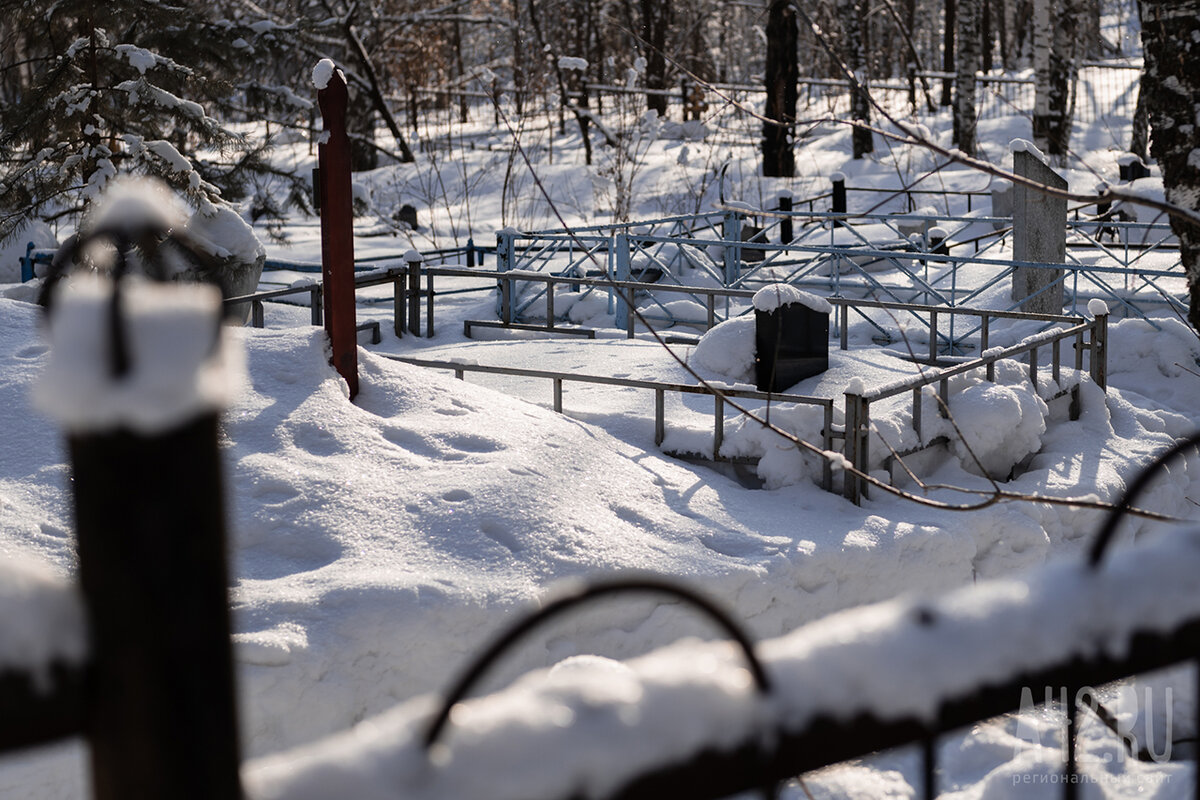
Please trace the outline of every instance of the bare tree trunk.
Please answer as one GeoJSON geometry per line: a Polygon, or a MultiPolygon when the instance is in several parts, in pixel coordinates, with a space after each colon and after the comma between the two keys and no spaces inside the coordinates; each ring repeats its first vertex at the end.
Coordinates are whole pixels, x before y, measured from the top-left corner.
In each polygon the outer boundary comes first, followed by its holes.
{"type": "Polygon", "coordinates": [[[1082,57],[1090,58],[1098,58],[1104,55],[1104,51],[1100,28],[1101,16],[1101,5],[1100,0],[1082,0],[1080,9],[1079,30],[1079,39],[1082,57]]]}
{"type": "MultiPolygon", "coordinates": [[[[1129,151],[1139,157],[1144,162],[1149,161],[1149,111],[1146,103],[1147,89],[1147,77],[1144,69],[1139,81],[1138,95],[1133,119],[1129,151]]],[[[1142,2],[1137,2],[1137,11],[1140,29],[1142,25],[1142,2]]]]}
{"type": "Polygon", "coordinates": [[[351,20],[348,16],[343,22],[344,33],[351,52],[358,62],[366,83],[366,88],[376,111],[382,118],[391,133],[400,152],[400,161],[411,164],[415,159],[384,97],[378,73],[364,44],[352,24],[351,20]]]}
{"type": "Polygon", "coordinates": [[[1009,11],[1012,5],[1012,0],[990,0],[989,4],[992,12],[992,17],[996,30],[1002,69],[1007,70],[1012,69],[1009,50],[1011,36],[1009,11]]]}
{"type": "Polygon", "coordinates": [[[979,35],[980,49],[980,70],[985,73],[990,73],[993,67],[993,31],[992,0],[981,0],[981,17],[979,25],[980,31],[979,35]]]}
{"type": "MultiPolygon", "coordinates": [[[[867,61],[868,46],[864,14],[864,0],[839,0],[838,11],[843,30],[843,61],[854,77],[850,95],[851,117],[859,124],[870,125],[870,104],[866,86],[868,80],[867,71],[867,61]]],[[[852,153],[855,160],[873,151],[873,136],[871,131],[857,124],[852,131],[852,153]]]]}
{"type": "MultiPolygon", "coordinates": [[[[947,73],[955,72],[955,41],[954,36],[956,25],[956,0],[945,0],[944,7],[943,56],[943,71],[947,73]]],[[[950,78],[943,79],[942,94],[940,105],[944,107],[952,105],[952,82],[950,78]]]]}
{"type": "MultiPolygon", "coordinates": [[[[647,89],[661,90],[666,88],[666,34],[671,22],[671,0],[641,0],[642,33],[647,49],[646,60],[645,81],[647,89]]],[[[667,98],[664,94],[647,94],[647,109],[655,110],[661,118],[666,118],[667,98]]]]}
{"type": "MultiPolygon", "coordinates": [[[[461,34],[460,22],[456,19],[453,25],[453,35],[452,39],[455,61],[456,77],[461,83],[465,75],[465,68],[463,56],[463,44],[461,34]]],[[[465,124],[468,120],[468,101],[465,93],[459,93],[459,110],[460,122],[465,124]]],[[[460,86],[460,92],[465,92],[466,86],[464,82],[460,86]]]]}
{"type": "Polygon", "coordinates": [[[1078,47],[1078,0],[1035,0],[1033,25],[1035,78],[1035,108],[1032,127],[1035,144],[1049,155],[1060,159],[1067,156],[1071,129],[1078,47]]]}
{"type": "Polygon", "coordinates": [[[798,93],[797,88],[798,70],[797,41],[798,35],[796,14],[790,0],[772,0],[769,10],[766,30],[767,38],[766,71],[765,80],[767,95],[764,115],[770,120],[763,123],[763,175],[769,177],[793,177],[795,173],[793,141],[798,93]]]}
{"type": "Polygon", "coordinates": [[[975,79],[979,64],[980,48],[979,25],[980,0],[958,0],[956,37],[958,41],[958,50],[956,56],[956,82],[953,109],[953,131],[954,141],[960,150],[969,156],[973,156],[976,148],[976,126],[975,79]]]}
{"type": "Polygon", "coordinates": [[[378,167],[378,149],[375,144],[375,132],[376,118],[375,109],[368,94],[358,87],[352,87],[346,117],[347,132],[350,136],[350,163],[352,172],[367,171],[378,167]]]}
{"type": "MultiPolygon", "coordinates": [[[[585,149],[585,164],[592,165],[593,157],[589,129],[589,118],[570,98],[571,92],[563,69],[557,60],[553,60],[552,65],[560,96],[560,120],[561,118],[561,109],[565,108],[571,111],[579,127],[582,142],[585,149]]],[[[539,22],[539,13],[533,0],[527,0],[528,9],[532,26],[539,51],[546,52],[548,47],[539,22]]],[[[618,142],[609,142],[614,146],[619,146],[618,142]]]]}
{"type": "MultiPolygon", "coordinates": [[[[1200,54],[1194,44],[1200,37],[1200,0],[1142,0],[1142,38],[1145,61],[1142,88],[1145,93],[1152,133],[1150,151],[1161,168],[1167,201],[1181,205],[1194,212],[1200,209],[1200,163],[1190,157],[1200,146],[1200,134],[1195,127],[1197,110],[1200,105],[1200,54]]],[[[1180,252],[1190,291],[1189,322],[1200,332],[1200,227],[1172,215],[1171,225],[1180,242],[1180,252]]]]}

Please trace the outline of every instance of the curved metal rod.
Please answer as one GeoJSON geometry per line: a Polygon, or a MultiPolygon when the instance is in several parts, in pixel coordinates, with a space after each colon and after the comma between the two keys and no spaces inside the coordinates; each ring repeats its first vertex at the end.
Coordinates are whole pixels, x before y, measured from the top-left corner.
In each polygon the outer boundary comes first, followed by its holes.
{"type": "MultiPolygon", "coordinates": [[[[128,229],[117,226],[109,226],[71,237],[55,255],[40,291],[38,302],[48,316],[52,311],[51,304],[54,288],[75,266],[76,258],[92,241],[107,240],[115,250],[115,261],[110,271],[113,278],[113,290],[107,317],[110,346],[110,372],[113,378],[121,378],[131,371],[131,358],[125,329],[123,324],[124,304],[122,280],[130,271],[129,253],[136,248],[142,252],[144,264],[148,277],[161,282],[169,279],[163,260],[164,248],[170,247],[194,266],[207,281],[219,285],[195,244],[185,233],[174,231],[156,222],[128,229]]],[[[219,346],[220,317],[217,318],[217,333],[213,342],[213,351],[219,346]]]]}
{"type": "Polygon", "coordinates": [[[538,625],[582,603],[609,595],[638,592],[645,593],[665,594],[684,601],[703,612],[740,646],[761,694],[766,695],[772,688],[769,679],[754,651],[753,644],[744,632],[730,616],[711,601],[687,588],[661,579],[647,577],[614,579],[581,586],[556,597],[540,609],[519,621],[505,632],[468,666],[447,694],[438,713],[433,719],[424,736],[424,746],[427,751],[434,745],[448,722],[453,707],[462,700],[488,668],[515,642],[538,625]]]}
{"type": "Polygon", "coordinates": [[[1133,502],[1144,489],[1151,479],[1157,476],[1159,470],[1181,453],[1200,444],[1200,431],[1182,440],[1160,455],[1142,471],[1129,487],[1117,505],[1108,515],[1089,553],[1088,566],[1093,569],[1097,568],[1115,534],[1116,527],[1133,502]]]}

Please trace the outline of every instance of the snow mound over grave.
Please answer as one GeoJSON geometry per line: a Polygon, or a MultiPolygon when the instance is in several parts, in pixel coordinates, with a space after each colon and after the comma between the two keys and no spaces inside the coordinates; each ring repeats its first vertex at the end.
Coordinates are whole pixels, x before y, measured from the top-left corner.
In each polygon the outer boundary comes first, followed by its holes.
{"type": "Polygon", "coordinates": [[[255,762],[246,769],[250,796],[266,800],[320,798],[343,792],[362,798],[386,798],[397,792],[417,798],[607,796],[642,771],[686,761],[705,751],[730,750],[771,730],[799,732],[823,717],[847,722],[867,713],[882,721],[934,719],[941,704],[956,702],[978,690],[1084,658],[1121,657],[1137,634],[1169,632],[1200,614],[1196,568],[1200,560],[1200,535],[1194,529],[1136,549],[1094,571],[1077,561],[1065,561],[1017,578],[995,580],[936,596],[919,594],[834,615],[762,644],[757,650],[774,685],[765,698],[757,694],[741,654],[729,643],[679,643],[621,665],[531,673],[505,691],[458,705],[443,749],[430,758],[420,750],[431,699],[418,700],[315,746],[255,762]]]}
{"type": "Polygon", "coordinates": [[[705,333],[689,357],[689,363],[697,367],[726,377],[738,382],[748,383],[753,381],[755,351],[755,319],[751,316],[742,316],[730,319],[715,326],[705,333]]]}
{"type": "Polygon", "coordinates": [[[1049,413],[1046,403],[1026,388],[984,383],[966,387],[952,398],[949,405],[952,416],[963,435],[950,435],[952,450],[966,469],[971,472],[982,470],[994,478],[1004,480],[1015,465],[1027,456],[1038,451],[1042,446],[1041,436],[1046,430],[1045,416],[1049,413]]]}

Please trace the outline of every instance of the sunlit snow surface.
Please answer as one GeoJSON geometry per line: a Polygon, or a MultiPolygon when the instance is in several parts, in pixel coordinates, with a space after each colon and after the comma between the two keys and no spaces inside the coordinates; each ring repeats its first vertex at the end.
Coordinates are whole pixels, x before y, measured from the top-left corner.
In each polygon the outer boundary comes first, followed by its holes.
{"type": "MultiPolygon", "coordinates": [[[[561,577],[642,571],[678,576],[725,602],[760,636],[776,636],[833,611],[913,589],[936,590],[1039,563],[1052,552],[1077,555],[1097,525],[1094,514],[1033,505],[1004,505],[968,515],[942,514],[882,497],[858,509],[804,481],[772,491],[751,491],[707,468],[687,466],[630,443],[650,438],[649,418],[602,430],[629,406],[651,404],[648,396],[567,394],[567,407],[592,408],[596,425],[559,415],[501,392],[362,352],[362,391],[353,405],[328,362],[323,336],[317,328],[239,330],[248,352],[250,386],[225,415],[222,438],[231,489],[236,639],[248,751],[263,754],[334,732],[416,694],[438,689],[499,625],[561,577]]],[[[1196,351],[1182,326],[1155,334],[1142,323],[1115,322],[1113,388],[1107,398],[1091,390],[1080,422],[1050,421],[1039,456],[1009,488],[1109,496],[1133,467],[1189,429],[1188,419],[1142,400],[1142,392],[1185,401],[1180,372],[1170,365],[1196,351]]],[[[1,393],[12,422],[0,453],[3,549],[9,553],[36,554],[69,572],[72,563],[65,478],[55,430],[28,407],[30,387],[48,358],[37,332],[38,311],[26,303],[0,299],[7,324],[0,335],[1,393]]],[[[702,622],[676,607],[633,601],[599,607],[553,627],[502,666],[502,679],[582,652],[628,657],[687,635],[713,635],[702,622]]],[[[655,345],[610,342],[463,343],[456,352],[477,361],[568,367],[554,359],[589,361],[591,371],[673,375],[679,369],[655,345]]],[[[0,773],[0,786],[40,783],[50,796],[78,796],[67,778],[80,762],[17,756],[0,773]]],[[[835,390],[855,373],[884,383],[901,362],[895,355],[859,362],[834,354],[834,370],[796,388],[811,393],[835,390]]],[[[1189,472],[1175,469],[1145,504],[1186,515],[1189,472]]],[[[975,482],[951,457],[933,475],[943,482],[975,482]]]]}
{"type": "MultiPolygon", "coordinates": [[[[443,688],[469,655],[561,578],[649,571],[678,577],[723,602],[759,637],[776,637],[839,610],[913,591],[937,592],[1081,554],[1099,524],[1096,513],[1036,504],[1003,504],[968,514],[941,513],[881,495],[858,508],[814,486],[814,464],[751,423],[728,423],[725,454],[761,454],[768,490],[753,490],[715,470],[665,457],[653,444],[653,395],[647,391],[567,386],[564,417],[552,413],[549,382],[471,376],[466,380],[385,360],[384,353],[673,381],[693,380],[656,343],[626,341],[611,328],[596,342],[540,338],[470,342],[459,335],[463,318],[495,318],[491,297],[439,298],[437,338],[394,340],[387,304],[360,308],[360,318],[381,320],[386,341],[362,354],[361,395],[351,404],[304,309],[267,307],[267,331],[242,330],[251,384],[224,416],[222,440],[229,487],[237,661],[247,756],[264,756],[314,741],[381,713],[394,718],[431,705],[419,695],[443,688]]],[[[975,378],[955,385],[950,404],[988,470],[1022,461],[1007,489],[1065,496],[1115,497],[1140,465],[1197,426],[1196,338],[1178,319],[1163,319],[1160,331],[1137,321],[1111,321],[1109,394],[1085,386],[1081,420],[1067,421],[1062,399],[1042,408],[1016,368],[1000,368],[994,389],[975,378]]],[[[0,560],[38,563],[61,577],[74,571],[68,480],[58,429],[32,411],[29,392],[48,361],[28,287],[6,287],[0,306],[0,399],[7,415],[0,447],[0,560]]],[[[390,168],[358,177],[363,195],[385,210],[402,200],[419,204],[423,231],[399,238],[359,236],[355,249],[365,255],[464,242],[468,234],[485,244],[504,225],[533,228],[559,225],[519,160],[510,176],[503,144],[446,157],[422,153],[421,171],[390,168]]],[[[1061,786],[1021,784],[1021,776],[1053,776],[1061,769],[1058,718],[1039,712],[980,725],[941,743],[942,788],[958,799],[1057,796],[1061,786]]],[[[707,624],[675,605],[631,601],[595,607],[550,627],[502,663],[486,692],[526,671],[588,653],[628,659],[686,636],[714,636],[707,624]]],[[[724,185],[730,196],[767,209],[778,189],[803,197],[827,190],[830,172],[842,170],[853,185],[894,185],[898,169],[914,175],[937,164],[927,151],[896,145],[889,163],[848,160],[848,132],[821,129],[797,153],[803,178],[760,189],[753,147],[738,150],[724,185]]],[[[637,179],[636,216],[646,218],[711,205],[718,189],[701,143],[655,142],[637,179]]],[[[86,756],[78,743],[0,759],[0,797],[61,799],[85,797],[86,756]]],[[[1191,778],[1188,764],[1086,766],[1120,754],[1118,742],[1097,723],[1082,727],[1085,770],[1106,774],[1104,797],[1185,797],[1191,778]]],[[[921,787],[915,755],[900,751],[809,775],[805,783],[816,797],[910,796],[921,787]]],[[[792,390],[836,399],[857,379],[866,389],[911,374],[904,343],[885,349],[872,344],[869,330],[851,329],[852,350],[831,353],[831,370],[792,390]]],[[[581,167],[577,140],[537,168],[568,223],[588,223],[613,201],[613,186],[581,167]]],[[[699,347],[675,346],[678,356],[707,379],[735,385],[752,381],[753,326],[738,320],[716,329],[699,347]]],[[[570,662],[556,676],[531,678],[523,690],[551,697],[573,673],[587,690],[620,706],[642,691],[623,666],[570,662]]],[[[711,399],[668,397],[667,449],[711,452],[711,399]]],[[[1142,502],[1163,512],[1195,518],[1194,462],[1171,469],[1142,502]]],[[[964,452],[951,448],[921,458],[919,477],[931,483],[986,488],[964,452]]],[[[908,412],[899,403],[872,408],[876,456],[909,440],[908,412]]],[[[1002,143],[1028,135],[1028,121],[982,120],[983,155],[1000,164],[1011,157],[1002,143]]],[[[1081,133],[1087,159],[1116,174],[1109,148],[1127,140],[1127,132],[1092,126],[1081,133]]],[[[320,253],[312,220],[295,220],[291,248],[273,248],[270,256],[315,261],[320,253]]],[[[803,411],[773,405],[771,421],[801,435],[815,424],[803,411]]],[[[611,325],[605,302],[588,300],[569,310],[573,321],[611,325]]],[[[947,169],[936,179],[953,188],[981,188],[981,175],[947,169]]],[[[1121,548],[1158,527],[1132,519],[1121,529],[1121,548]]],[[[312,165],[304,142],[291,151],[301,171],[312,165]]],[[[1097,177],[1080,168],[1069,177],[1089,191],[1097,177]]],[[[1177,719],[1189,716],[1191,698],[1176,693],[1177,719]]],[[[279,768],[279,760],[248,767],[256,776],[279,768]]],[[[358,221],[360,235],[378,228],[370,214],[358,221]]],[[[942,500],[966,501],[961,494],[933,491],[942,500]]],[[[932,133],[948,142],[948,118],[932,133]]],[[[1118,703],[1127,720],[1144,711],[1118,703]]],[[[923,679],[909,669],[896,685],[923,679]]],[[[745,691],[735,670],[732,691],[745,691]]],[[[384,724],[371,722],[353,740],[384,724]]],[[[0,273],[16,280],[11,262],[0,273]]]]}

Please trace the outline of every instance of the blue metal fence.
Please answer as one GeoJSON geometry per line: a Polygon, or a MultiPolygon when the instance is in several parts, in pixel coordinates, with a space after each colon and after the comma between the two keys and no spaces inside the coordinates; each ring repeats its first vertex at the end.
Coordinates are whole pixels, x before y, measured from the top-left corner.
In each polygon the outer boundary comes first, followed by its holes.
{"type": "MultiPolygon", "coordinates": [[[[498,233],[497,272],[519,271],[567,277],[597,276],[613,280],[659,283],[665,291],[643,290],[633,300],[646,324],[705,326],[710,318],[698,296],[681,303],[679,287],[693,286],[752,290],[774,283],[788,283],[822,295],[962,307],[978,306],[1008,311],[1020,308],[1009,296],[1008,285],[1015,268],[1060,269],[1067,313],[1079,313],[1093,298],[1104,300],[1116,315],[1144,317],[1163,310],[1186,311],[1186,282],[1169,225],[1080,218],[1068,223],[1068,250],[1065,264],[1045,264],[1004,259],[1004,250],[1011,246],[1011,220],[1005,217],[904,214],[839,214],[812,211],[766,212],[731,207],[720,212],[566,231],[522,232],[510,229],[498,233]]],[[[550,281],[516,281],[507,309],[498,297],[497,314],[517,324],[545,318],[550,281]]],[[[630,310],[627,293],[600,286],[570,288],[584,293],[605,292],[616,328],[628,328],[630,310]]],[[[717,322],[748,312],[751,306],[744,298],[724,297],[715,317],[717,322]]],[[[956,347],[976,331],[949,332],[945,346],[956,347]]],[[[889,335],[877,321],[868,320],[884,337],[889,335]]]]}

